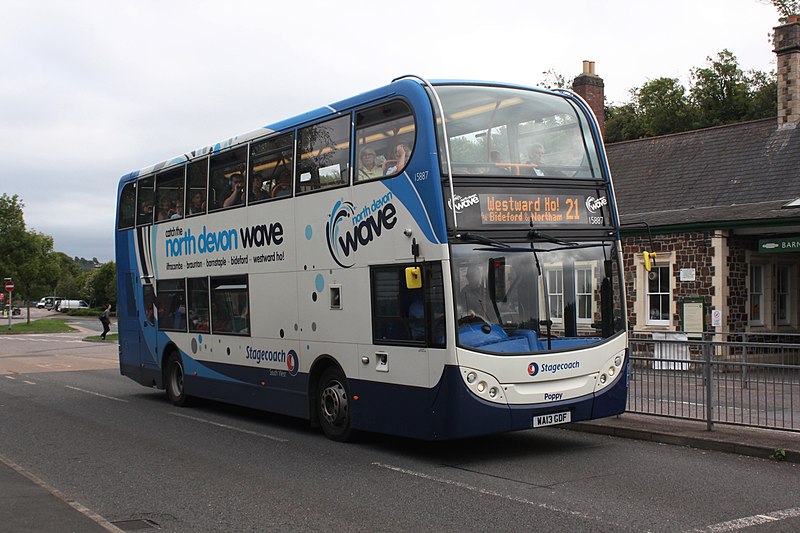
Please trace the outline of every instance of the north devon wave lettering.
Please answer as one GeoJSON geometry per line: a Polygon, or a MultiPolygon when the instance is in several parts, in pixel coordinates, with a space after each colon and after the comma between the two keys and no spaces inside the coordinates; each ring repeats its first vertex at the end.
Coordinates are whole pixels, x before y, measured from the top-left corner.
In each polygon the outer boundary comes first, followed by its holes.
{"type": "Polygon", "coordinates": [[[229,229],[217,231],[208,231],[207,227],[203,226],[202,232],[198,235],[193,234],[190,228],[185,231],[181,228],[172,228],[166,232],[165,251],[167,258],[238,250],[241,244],[243,248],[257,248],[274,244],[281,245],[284,240],[284,231],[280,222],[256,225],[247,228],[229,229]]]}
{"type": "Polygon", "coordinates": [[[390,192],[380,198],[376,199],[370,204],[365,206],[360,212],[356,213],[351,202],[340,200],[334,205],[326,229],[328,247],[332,257],[337,264],[345,268],[353,267],[354,261],[349,257],[361,247],[367,246],[383,234],[384,230],[391,230],[397,223],[397,210],[391,201],[394,194],[390,192]],[[352,227],[342,222],[348,218],[352,219],[352,227]]]}

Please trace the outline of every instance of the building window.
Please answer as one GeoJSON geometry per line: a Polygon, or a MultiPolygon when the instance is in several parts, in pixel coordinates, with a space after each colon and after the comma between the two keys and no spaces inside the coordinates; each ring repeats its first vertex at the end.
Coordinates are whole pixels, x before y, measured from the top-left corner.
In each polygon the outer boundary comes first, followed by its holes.
{"type": "Polygon", "coordinates": [[[564,295],[564,287],[563,270],[559,268],[557,269],[548,269],[546,272],[547,290],[550,316],[551,321],[559,323],[563,321],[564,295]]]}
{"type": "Polygon", "coordinates": [[[575,273],[576,277],[576,283],[575,287],[577,312],[577,321],[580,323],[588,323],[592,322],[593,316],[593,279],[591,267],[576,267],[575,273]]]}
{"type": "Polygon", "coordinates": [[[750,324],[757,325],[764,325],[763,311],[764,307],[764,269],[762,265],[751,265],[750,270],[750,300],[749,304],[750,316],[750,324]]]}
{"type": "Polygon", "coordinates": [[[646,299],[647,307],[646,311],[647,317],[646,323],[650,325],[670,325],[670,303],[671,299],[670,290],[670,275],[668,266],[658,266],[653,268],[648,275],[647,292],[646,299]]]}
{"type": "Polygon", "coordinates": [[[786,325],[790,324],[790,311],[791,307],[790,288],[790,270],[789,266],[778,266],[776,274],[776,305],[777,323],[780,325],[786,325]]]}

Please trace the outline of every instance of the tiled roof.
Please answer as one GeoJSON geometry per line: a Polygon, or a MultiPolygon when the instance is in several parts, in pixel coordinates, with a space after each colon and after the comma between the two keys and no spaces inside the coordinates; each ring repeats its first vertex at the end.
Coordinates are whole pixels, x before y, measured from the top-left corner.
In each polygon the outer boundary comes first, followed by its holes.
{"type": "Polygon", "coordinates": [[[777,128],[777,120],[772,118],[658,137],[608,144],[607,151],[622,223],[645,219],[652,226],[716,222],[761,221],[782,218],[800,218],[800,209],[780,209],[784,205],[800,197],[800,128],[777,128]]]}

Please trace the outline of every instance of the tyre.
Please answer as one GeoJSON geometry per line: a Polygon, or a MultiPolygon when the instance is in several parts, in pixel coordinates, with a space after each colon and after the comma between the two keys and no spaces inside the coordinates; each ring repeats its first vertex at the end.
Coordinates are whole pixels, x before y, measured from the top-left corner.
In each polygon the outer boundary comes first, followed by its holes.
{"type": "Polygon", "coordinates": [[[349,402],[350,397],[347,382],[343,373],[337,367],[332,367],[325,370],[320,379],[317,397],[317,408],[320,424],[326,436],[332,440],[342,442],[351,440],[353,433],[351,425],[351,416],[349,402]]]}
{"type": "Polygon", "coordinates": [[[166,374],[165,387],[167,396],[170,402],[177,406],[184,406],[188,405],[190,399],[186,393],[184,387],[184,367],[181,356],[178,352],[172,352],[168,357],[166,369],[166,374]]]}

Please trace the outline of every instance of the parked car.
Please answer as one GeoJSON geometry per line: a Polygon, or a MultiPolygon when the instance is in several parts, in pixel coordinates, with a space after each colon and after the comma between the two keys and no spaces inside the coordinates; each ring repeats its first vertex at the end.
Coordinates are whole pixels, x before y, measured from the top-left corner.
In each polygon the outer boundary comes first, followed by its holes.
{"type": "MultiPolygon", "coordinates": [[[[12,316],[15,315],[21,315],[21,310],[17,305],[13,306],[11,310],[12,316]]],[[[9,306],[7,303],[4,307],[3,312],[3,316],[7,318],[9,310],[9,306]]]]}
{"type": "Polygon", "coordinates": [[[71,300],[63,299],[58,302],[56,309],[57,311],[64,312],[69,309],[86,308],[91,307],[85,301],[81,300],[71,300]]]}

